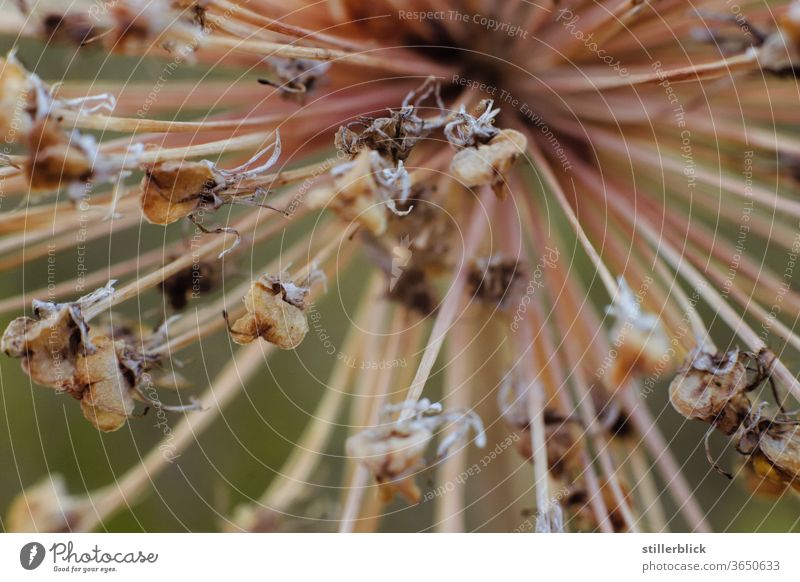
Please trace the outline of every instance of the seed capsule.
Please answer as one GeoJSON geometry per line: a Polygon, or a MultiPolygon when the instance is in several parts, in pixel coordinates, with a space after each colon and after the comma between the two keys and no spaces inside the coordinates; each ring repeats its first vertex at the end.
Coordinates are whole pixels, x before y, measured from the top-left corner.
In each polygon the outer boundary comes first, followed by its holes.
{"type": "Polygon", "coordinates": [[[9,356],[22,359],[22,369],[38,384],[79,396],[83,387],[75,381],[75,362],[82,345],[82,338],[88,329],[76,309],[70,305],[39,304],[34,318],[22,317],[13,320],[6,329],[0,343],[0,349],[9,356]]]}
{"type": "Polygon", "coordinates": [[[308,286],[297,286],[285,273],[278,276],[265,275],[254,281],[245,297],[246,314],[234,322],[230,329],[231,337],[236,344],[248,344],[260,337],[282,349],[294,349],[301,343],[309,329],[305,311],[305,299],[310,290],[308,286]]]}
{"type": "Polygon", "coordinates": [[[150,223],[164,225],[173,223],[197,211],[204,199],[209,198],[211,190],[217,186],[218,182],[211,165],[205,162],[166,161],[147,169],[142,182],[142,192],[141,205],[144,216],[150,223]]]}
{"type": "Polygon", "coordinates": [[[404,402],[400,404],[387,406],[383,412],[382,418],[385,422],[379,426],[363,431],[348,438],[346,445],[347,454],[360,462],[370,470],[379,486],[379,495],[383,502],[390,502],[396,493],[400,493],[411,503],[418,503],[421,496],[420,490],[415,481],[415,474],[426,467],[424,455],[433,438],[434,433],[439,427],[450,424],[453,430],[438,445],[436,458],[440,460],[446,457],[451,447],[462,440],[471,428],[476,433],[475,442],[480,448],[486,444],[481,419],[475,414],[456,411],[442,413],[441,405],[423,399],[418,402],[404,402]],[[415,416],[390,422],[389,418],[395,413],[401,413],[413,409],[415,416]]]}
{"type": "Polygon", "coordinates": [[[615,317],[616,321],[610,332],[610,337],[617,354],[611,368],[611,381],[614,387],[619,387],[625,384],[630,378],[651,375],[662,371],[670,366],[669,353],[670,344],[657,316],[642,312],[639,302],[621,277],[618,292],[614,298],[614,303],[607,308],[607,313],[615,317]]]}
{"type": "Polygon", "coordinates": [[[758,445],[759,451],[769,463],[770,467],[756,461],[758,471],[766,478],[776,483],[780,483],[800,491],[800,427],[795,423],[773,424],[762,434],[758,445]]]}
{"type": "Polygon", "coordinates": [[[58,474],[51,474],[34,485],[28,487],[13,500],[9,508],[4,524],[8,532],[25,532],[58,533],[71,531],[83,513],[91,509],[92,505],[89,499],[83,496],[74,496],[69,494],[63,477],[58,474]]]}
{"type": "Polygon", "coordinates": [[[29,134],[33,125],[33,118],[28,110],[35,105],[34,88],[28,72],[15,57],[13,53],[9,53],[5,59],[0,59],[0,134],[7,143],[15,143],[29,134]]]}
{"type": "Polygon", "coordinates": [[[751,403],[745,392],[749,390],[747,370],[742,360],[742,354],[736,349],[725,353],[713,354],[698,347],[689,354],[686,361],[670,385],[669,391],[671,404],[680,414],[687,418],[700,420],[715,425],[724,433],[729,435],[736,431],[744,417],[750,412],[751,403]]]}
{"type": "Polygon", "coordinates": [[[518,131],[508,129],[502,130],[485,144],[474,147],[467,147],[456,153],[450,165],[450,170],[454,178],[469,188],[486,185],[492,186],[498,195],[503,196],[504,190],[505,176],[518,157],[524,152],[527,146],[527,138],[518,131]]]}
{"type": "Polygon", "coordinates": [[[43,117],[34,124],[28,139],[29,153],[25,163],[25,171],[32,189],[37,190],[55,190],[64,185],[89,182],[94,175],[93,162],[97,154],[95,141],[89,136],[82,136],[74,131],[70,136],[64,132],[58,122],[49,117],[43,117]]]}
{"type": "Polygon", "coordinates": [[[396,493],[403,495],[410,504],[418,503],[422,495],[414,478],[416,473],[425,466],[424,456],[433,436],[432,430],[423,425],[408,423],[408,425],[387,427],[383,430],[375,429],[354,435],[347,440],[347,454],[361,462],[370,470],[378,484],[381,501],[385,503],[391,501],[396,493]]]}
{"type": "Polygon", "coordinates": [[[126,345],[124,341],[116,341],[104,336],[95,336],[91,338],[95,349],[90,353],[82,353],[78,356],[76,364],[76,382],[85,387],[81,399],[81,408],[85,418],[99,430],[105,432],[113,432],[123,427],[134,410],[135,404],[132,392],[136,379],[130,370],[124,369],[118,354],[124,352],[126,345]]]}
{"type": "Polygon", "coordinates": [[[308,194],[307,203],[311,208],[328,208],[347,222],[357,222],[375,236],[381,236],[387,229],[387,214],[383,199],[379,195],[379,187],[373,167],[374,157],[370,150],[361,150],[354,160],[335,169],[334,174],[334,187],[324,187],[313,190],[308,194]]]}

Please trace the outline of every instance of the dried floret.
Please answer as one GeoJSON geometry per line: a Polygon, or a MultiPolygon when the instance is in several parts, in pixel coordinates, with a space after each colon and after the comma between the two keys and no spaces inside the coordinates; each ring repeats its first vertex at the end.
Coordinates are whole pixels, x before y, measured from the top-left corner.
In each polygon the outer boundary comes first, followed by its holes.
{"type": "Polygon", "coordinates": [[[611,306],[607,307],[607,314],[615,317],[616,321],[610,332],[610,337],[616,351],[616,355],[611,370],[611,381],[615,387],[619,387],[632,377],[645,376],[668,368],[670,364],[669,355],[670,344],[657,315],[642,312],[640,302],[621,277],[618,282],[618,291],[611,306]]]}
{"type": "Polygon", "coordinates": [[[439,93],[440,87],[435,78],[430,77],[417,89],[409,93],[404,100],[400,110],[389,110],[389,116],[376,118],[368,117],[361,117],[356,121],[340,128],[336,135],[335,142],[337,149],[350,156],[358,156],[362,150],[375,151],[388,160],[394,162],[406,160],[414,147],[433,130],[443,125],[444,119],[441,113],[445,107],[439,93]],[[438,115],[427,119],[420,117],[418,113],[419,107],[429,96],[434,96],[438,115]],[[362,130],[358,132],[351,130],[355,126],[363,126],[362,130]]]}
{"type": "Polygon", "coordinates": [[[504,308],[516,299],[523,276],[522,267],[515,258],[498,255],[484,257],[471,261],[467,275],[467,283],[470,289],[471,295],[480,301],[495,307],[504,308]]]}
{"type": "Polygon", "coordinates": [[[362,463],[370,470],[379,486],[381,501],[390,502],[396,492],[400,493],[412,504],[420,501],[420,491],[414,479],[416,473],[427,465],[424,457],[436,430],[448,424],[453,424],[453,430],[438,445],[436,459],[444,459],[452,447],[466,437],[470,429],[476,432],[475,442],[480,448],[486,444],[481,421],[477,414],[452,411],[443,413],[440,404],[432,404],[426,398],[421,401],[388,406],[383,410],[382,424],[352,436],[346,441],[347,454],[362,463]],[[401,417],[394,421],[389,420],[397,412],[401,417]],[[404,412],[412,412],[411,417],[403,418],[404,412]]]}
{"type": "Polygon", "coordinates": [[[296,99],[302,103],[306,96],[314,87],[318,86],[320,81],[330,68],[330,63],[305,59],[275,57],[271,57],[265,60],[272,68],[276,79],[259,79],[260,83],[276,87],[284,96],[296,99]]]}
{"type": "Polygon", "coordinates": [[[33,317],[21,317],[14,320],[9,324],[0,341],[0,349],[8,355],[23,360],[22,367],[36,383],[62,391],[70,392],[73,396],[80,397],[84,388],[82,384],[76,380],[76,361],[81,352],[90,353],[94,349],[88,335],[89,327],[83,318],[82,311],[91,305],[113,293],[113,280],[104,288],[98,290],[72,303],[59,304],[34,300],[33,309],[33,317]]]}
{"type": "MultiPolygon", "coordinates": [[[[552,408],[547,407],[543,412],[545,432],[545,442],[548,466],[551,475],[557,478],[565,475],[577,475],[580,470],[580,455],[582,451],[580,444],[580,428],[574,421],[552,408]]],[[[504,419],[518,432],[517,451],[525,459],[530,461],[534,458],[531,436],[531,421],[528,409],[528,387],[508,377],[498,391],[498,404],[504,419]]]]}
{"type": "Polygon", "coordinates": [[[412,209],[398,210],[396,202],[406,202],[410,192],[410,178],[401,161],[394,168],[373,150],[362,150],[355,160],[339,165],[331,172],[334,178],[334,186],[317,188],[308,193],[307,204],[313,208],[329,208],[344,220],[357,222],[375,236],[379,236],[386,232],[388,221],[387,209],[398,215],[407,215],[412,209]]]}
{"type": "Polygon", "coordinates": [[[236,344],[248,344],[260,337],[282,349],[294,349],[301,343],[309,329],[305,308],[313,276],[300,284],[296,284],[285,272],[275,276],[265,274],[253,282],[244,300],[247,313],[229,326],[231,338],[236,344]]]}
{"type": "Polygon", "coordinates": [[[28,487],[13,500],[4,521],[5,529],[9,532],[26,532],[55,533],[70,532],[85,512],[91,509],[92,505],[89,497],[69,495],[63,476],[56,474],[52,474],[47,476],[38,483],[28,487]]]}
{"type": "MultiPolygon", "coordinates": [[[[224,204],[233,203],[260,206],[259,197],[264,191],[261,187],[241,188],[242,180],[257,177],[275,164],[281,153],[280,135],[276,132],[276,140],[261,150],[243,165],[230,169],[222,169],[209,160],[198,161],[176,160],[163,161],[146,168],[142,184],[141,206],[145,219],[154,224],[165,225],[173,223],[183,218],[192,218],[201,208],[215,210],[224,204]],[[252,165],[271,151],[269,158],[258,166],[252,165]]],[[[230,229],[217,229],[226,232],[230,229]]]]}
{"type": "Polygon", "coordinates": [[[729,435],[736,431],[744,417],[750,412],[751,403],[746,394],[751,388],[743,355],[738,349],[716,354],[707,351],[700,345],[689,354],[686,361],[670,385],[670,400],[674,408],[685,417],[715,424],[723,432],[729,435]]]}
{"type": "Polygon", "coordinates": [[[454,178],[468,188],[487,185],[492,186],[498,196],[503,197],[505,192],[506,175],[519,156],[524,153],[527,146],[527,138],[519,132],[511,129],[506,129],[500,131],[486,143],[472,147],[466,147],[455,154],[450,165],[450,170],[454,178]]]}
{"type": "Polygon", "coordinates": [[[76,366],[76,383],[82,386],[81,408],[85,418],[99,430],[105,432],[115,431],[121,428],[133,413],[135,406],[133,391],[137,378],[133,371],[124,367],[118,353],[124,353],[126,346],[125,341],[115,341],[105,336],[92,336],[92,342],[95,347],[90,353],[84,352],[78,355],[76,366]]]}

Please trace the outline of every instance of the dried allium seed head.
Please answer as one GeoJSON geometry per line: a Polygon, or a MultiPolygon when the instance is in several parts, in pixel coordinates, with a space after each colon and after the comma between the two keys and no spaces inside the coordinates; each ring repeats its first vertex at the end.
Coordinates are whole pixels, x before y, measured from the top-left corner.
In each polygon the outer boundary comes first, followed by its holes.
{"type": "Polygon", "coordinates": [[[309,329],[305,311],[305,299],[311,288],[295,284],[285,273],[278,276],[265,275],[253,282],[245,298],[246,314],[234,322],[230,329],[231,338],[238,344],[247,344],[260,337],[282,349],[294,349],[301,343],[309,329]]]}
{"type": "Polygon", "coordinates": [[[32,189],[37,190],[56,190],[65,185],[89,182],[94,174],[93,164],[97,153],[93,138],[73,132],[70,136],[65,133],[58,122],[46,115],[35,123],[28,138],[29,153],[25,163],[25,171],[32,189]]]}
{"type": "Polygon", "coordinates": [[[154,224],[167,225],[186,217],[198,210],[203,200],[208,197],[211,190],[219,184],[212,165],[206,162],[174,161],[166,161],[148,168],[142,181],[142,192],[141,203],[143,214],[148,221],[154,224]]]}
{"type": "Polygon", "coordinates": [[[379,193],[379,186],[373,164],[374,159],[371,150],[362,150],[355,159],[334,169],[334,187],[324,187],[313,190],[308,194],[307,203],[311,208],[329,208],[347,222],[355,221],[377,237],[381,235],[387,230],[387,209],[379,193]]]}
{"type": "Polygon", "coordinates": [[[80,353],[76,363],[76,381],[85,387],[81,401],[81,408],[86,419],[100,431],[111,432],[122,428],[134,411],[135,404],[132,392],[135,381],[129,370],[125,370],[118,355],[126,346],[124,341],[115,341],[105,336],[93,336],[92,341],[96,349],[91,353],[80,353]]]}
{"type": "Polygon", "coordinates": [[[13,500],[9,508],[4,524],[8,532],[18,532],[58,533],[71,531],[83,513],[93,506],[88,498],[69,495],[66,485],[62,476],[57,474],[51,474],[32,486],[28,487],[13,500]]]}
{"type": "Polygon", "coordinates": [[[638,299],[631,291],[622,277],[618,279],[619,286],[613,304],[607,308],[607,314],[614,316],[616,321],[610,332],[610,338],[616,351],[616,356],[611,369],[611,380],[614,386],[620,387],[632,377],[645,376],[665,371],[672,365],[669,358],[670,343],[657,316],[647,313],[643,313],[638,299]]]}
{"type": "Polygon", "coordinates": [[[454,178],[468,188],[486,185],[492,186],[497,194],[502,196],[506,179],[506,175],[515,161],[525,150],[527,146],[527,138],[518,131],[507,129],[501,131],[486,143],[475,147],[466,147],[455,154],[450,165],[450,170],[454,178]]]}
{"type": "Polygon", "coordinates": [[[715,424],[724,434],[731,434],[736,431],[744,417],[749,413],[751,404],[746,394],[749,387],[746,367],[742,360],[742,354],[737,349],[724,353],[714,354],[706,351],[700,345],[688,355],[685,362],[671,383],[669,388],[670,400],[675,410],[685,417],[715,424]]]}

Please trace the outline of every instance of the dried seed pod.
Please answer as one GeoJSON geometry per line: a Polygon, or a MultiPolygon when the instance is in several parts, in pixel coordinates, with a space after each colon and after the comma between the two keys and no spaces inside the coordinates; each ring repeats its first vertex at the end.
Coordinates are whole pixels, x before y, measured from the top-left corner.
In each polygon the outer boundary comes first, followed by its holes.
{"type": "Polygon", "coordinates": [[[738,348],[725,353],[714,354],[706,351],[700,346],[688,355],[685,362],[670,385],[669,391],[671,404],[680,414],[687,418],[700,420],[714,425],[727,435],[733,434],[750,411],[751,403],[746,393],[750,388],[746,366],[738,348]]]}
{"type": "Polygon", "coordinates": [[[105,336],[93,336],[92,341],[95,348],[92,352],[79,354],[76,364],[76,382],[85,387],[81,399],[81,408],[85,418],[99,430],[105,432],[113,432],[123,427],[134,410],[135,404],[132,391],[137,380],[129,369],[125,369],[118,354],[123,353],[126,347],[125,341],[115,341],[105,336]]]}
{"type": "MultiPolygon", "coordinates": [[[[784,495],[789,487],[790,482],[785,474],[779,471],[775,467],[763,454],[756,452],[748,457],[742,466],[741,472],[744,478],[743,485],[750,493],[773,499],[777,499],[784,495]]],[[[798,489],[797,481],[795,480],[793,486],[798,489]]]]}
{"type": "Polygon", "coordinates": [[[84,387],[76,380],[76,362],[80,352],[91,352],[94,348],[89,338],[89,325],[84,321],[82,313],[83,309],[112,294],[114,281],[110,281],[106,287],[97,290],[71,303],[58,304],[41,301],[33,301],[33,317],[20,317],[11,322],[0,340],[0,349],[8,355],[15,358],[21,358],[23,370],[37,383],[49,387],[70,392],[74,397],[80,397],[84,387]]]}
{"type": "MultiPolygon", "coordinates": [[[[545,443],[549,470],[552,476],[559,478],[565,475],[576,475],[580,473],[580,457],[582,450],[580,442],[580,427],[576,422],[552,408],[547,408],[542,412],[545,428],[545,443]]],[[[531,434],[531,422],[528,410],[528,387],[519,382],[509,379],[502,384],[498,393],[498,404],[504,419],[518,432],[517,451],[525,459],[532,461],[533,453],[531,434]]]]}
{"type": "Polygon", "coordinates": [[[375,236],[381,236],[387,229],[387,216],[385,200],[381,197],[374,167],[376,153],[369,150],[362,150],[354,161],[341,165],[334,169],[334,187],[324,187],[313,190],[308,194],[307,203],[311,208],[329,208],[347,222],[355,221],[375,236]]]}
{"type": "Polygon", "coordinates": [[[612,305],[607,308],[607,313],[615,317],[616,321],[609,334],[616,352],[616,356],[611,367],[611,381],[615,387],[620,387],[631,377],[647,376],[668,369],[671,364],[669,357],[670,344],[657,316],[647,313],[643,313],[638,299],[631,291],[621,276],[618,281],[619,288],[612,305]]]}
{"type": "Polygon", "coordinates": [[[12,51],[4,59],[0,59],[0,134],[6,143],[14,143],[28,135],[33,127],[33,119],[30,109],[35,106],[35,89],[29,73],[16,58],[12,51]]]}
{"type": "Polygon", "coordinates": [[[63,42],[80,47],[95,35],[95,27],[89,15],[82,13],[54,13],[45,14],[41,21],[42,33],[44,37],[50,41],[63,42]]]}
{"type": "MultiPolygon", "coordinates": [[[[572,516],[568,523],[574,523],[576,531],[596,532],[600,526],[597,520],[587,492],[583,487],[579,487],[569,493],[564,502],[564,507],[572,516]]],[[[609,521],[614,532],[624,532],[628,530],[620,505],[608,481],[603,481],[600,486],[600,493],[608,512],[609,521]]],[[[623,501],[630,502],[630,491],[625,483],[620,483],[623,494],[623,501]]]]}
{"type": "Polygon", "coordinates": [[[445,109],[439,93],[440,87],[435,77],[429,77],[419,88],[409,93],[404,100],[400,110],[390,110],[388,117],[373,118],[369,117],[361,117],[356,121],[345,126],[340,127],[334,140],[337,149],[349,156],[357,156],[364,150],[374,151],[387,160],[395,162],[406,160],[415,145],[423,139],[434,129],[443,125],[443,117],[424,119],[418,115],[418,109],[423,102],[433,95],[436,107],[440,112],[445,109]],[[358,133],[349,128],[363,125],[363,130],[358,133]]]}
{"type": "Polygon", "coordinates": [[[59,123],[50,117],[43,117],[35,123],[28,137],[29,154],[25,164],[25,171],[32,189],[37,190],[55,190],[63,185],[84,184],[90,181],[94,174],[94,163],[97,156],[96,144],[93,138],[74,132],[66,134],[59,123]]]}
{"type": "Polygon", "coordinates": [[[191,299],[212,291],[222,283],[222,267],[218,261],[199,261],[163,281],[159,286],[173,309],[178,311],[183,310],[191,299]]]}
{"type": "Polygon", "coordinates": [[[474,413],[464,413],[453,411],[442,414],[441,405],[433,405],[426,399],[417,402],[386,406],[383,412],[384,425],[363,431],[348,438],[346,445],[347,454],[362,463],[370,470],[379,486],[379,494],[383,502],[390,502],[396,493],[400,493],[411,503],[418,503],[422,494],[414,479],[416,473],[426,466],[424,455],[433,438],[434,431],[446,424],[452,424],[454,429],[437,447],[437,460],[446,457],[451,447],[464,438],[471,428],[476,432],[475,442],[480,448],[486,444],[481,421],[474,413]],[[415,414],[409,418],[388,422],[392,414],[412,410],[415,414]]]}
{"type": "Polygon", "coordinates": [[[187,11],[178,12],[172,9],[170,0],[116,0],[109,10],[112,26],[103,38],[105,46],[111,51],[120,52],[131,52],[143,48],[148,49],[156,44],[171,52],[180,54],[185,58],[196,50],[202,41],[202,31],[192,19],[191,13],[187,11]]]}
{"type": "MultiPolygon", "coordinates": [[[[263,206],[259,198],[267,192],[259,186],[242,186],[243,180],[256,178],[275,164],[281,153],[280,135],[276,131],[276,140],[258,152],[244,164],[231,169],[219,168],[208,159],[197,162],[184,160],[171,160],[160,162],[146,168],[141,185],[142,190],[141,203],[142,211],[146,219],[153,224],[165,225],[173,223],[183,218],[190,218],[203,207],[215,210],[224,204],[236,203],[251,206],[263,206]],[[269,158],[258,166],[252,165],[271,151],[269,158]]],[[[207,229],[197,220],[195,224],[205,232],[221,232],[236,233],[232,229],[220,228],[213,230],[207,229]]]]}
{"type": "Polygon", "coordinates": [[[305,310],[305,300],[310,290],[309,286],[295,284],[285,272],[277,276],[265,275],[253,282],[245,298],[246,314],[234,322],[229,328],[232,340],[238,344],[248,344],[260,337],[282,349],[294,349],[301,343],[309,329],[305,310]]]}
{"type": "Polygon", "coordinates": [[[518,294],[523,275],[522,265],[514,258],[495,255],[495,256],[476,259],[471,262],[467,276],[467,283],[471,290],[471,294],[480,301],[488,304],[493,307],[503,308],[514,301],[518,294]]]}
{"type": "Polygon", "coordinates": [[[34,485],[28,487],[13,500],[9,508],[4,524],[7,532],[24,532],[55,533],[70,532],[84,513],[92,508],[91,500],[84,496],[75,496],[69,494],[63,477],[58,474],[51,474],[34,485]]]}
{"type": "Polygon", "coordinates": [[[142,192],[141,205],[144,216],[150,223],[162,225],[171,224],[196,212],[202,203],[211,199],[213,190],[219,186],[219,181],[213,170],[213,165],[205,161],[198,162],[180,161],[165,161],[146,169],[142,184],[142,192]]]}
{"type": "Polygon", "coordinates": [[[276,80],[259,79],[260,83],[276,87],[284,97],[290,98],[303,103],[306,96],[314,87],[318,86],[330,67],[330,63],[305,59],[275,57],[271,57],[266,60],[272,67],[276,80]]]}
{"type": "Polygon", "coordinates": [[[39,303],[34,306],[35,318],[21,317],[12,321],[5,331],[0,344],[3,352],[12,357],[21,358],[23,370],[38,384],[62,391],[67,391],[77,397],[82,391],[81,385],[75,383],[75,362],[88,330],[78,310],[72,305],[58,305],[39,303]]]}
{"type": "Polygon", "coordinates": [[[525,150],[527,146],[527,138],[519,132],[511,129],[504,129],[486,143],[475,147],[466,147],[455,154],[450,165],[450,170],[454,178],[469,188],[486,185],[492,186],[497,194],[502,197],[504,192],[505,177],[515,161],[525,150]]]}
{"type": "Polygon", "coordinates": [[[800,491],[800,427],[796,421],[789,421],[783,422],[779,421],[770,423],[769,427],[761,436],[758,443],[759,452],[770,464],[769,471],[763,463],[758,463],[757,470],[766,478],[776,483],[780,483],[800,491]]]}

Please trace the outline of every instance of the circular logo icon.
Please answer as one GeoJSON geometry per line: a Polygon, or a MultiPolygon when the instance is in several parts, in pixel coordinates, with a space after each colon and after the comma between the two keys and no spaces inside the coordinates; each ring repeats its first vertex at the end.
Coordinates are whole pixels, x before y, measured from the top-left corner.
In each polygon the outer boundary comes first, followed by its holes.
{"type": "Polygon", "coordinates": [[[34,570],[42,564],[46,554],[44,546],[37,542],[30,542],[23,546],[20,552],[20,562],[23,568],[27,570],[34,570]]]}

